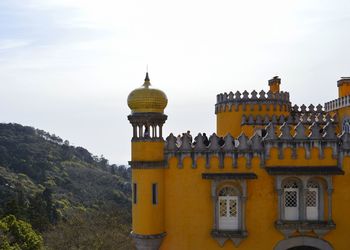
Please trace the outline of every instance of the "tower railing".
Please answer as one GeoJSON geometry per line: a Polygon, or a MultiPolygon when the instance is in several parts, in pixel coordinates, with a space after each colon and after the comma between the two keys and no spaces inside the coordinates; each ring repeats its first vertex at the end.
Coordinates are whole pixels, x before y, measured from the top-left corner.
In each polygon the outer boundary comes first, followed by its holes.
{"type": "Polygon", "coordinates": [[[325,103],[325,111],[328,112],[336,110],[341,108],[348,107],[350,106],[350,96],[344,96],[331,101],[325,103]]]}

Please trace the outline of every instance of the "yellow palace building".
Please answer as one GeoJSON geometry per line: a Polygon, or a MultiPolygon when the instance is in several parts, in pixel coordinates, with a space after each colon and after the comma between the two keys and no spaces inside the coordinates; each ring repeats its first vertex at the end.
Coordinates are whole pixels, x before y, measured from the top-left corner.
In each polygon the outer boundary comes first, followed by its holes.
{"type": "Polygon", "coordinates": [[[322,105],[296,106],[290,102],[289,93],[280,90],[281,80],[277,76],[268,81],[269,91],[233,92],[218,94],[215,109],[217,124],[216,132],[208,137],[204,134],[192,135],[186,133],[177,137],[171,134],[163,139],[162,128],[167,118],[164,112],[168,99],[163,91],[152,88],[147,74],[143,86],[132,91],[127,98],[131,113],[128,117],[133,129],[131,144],[131,158],[133,199],[132,210],[132,237],[138,250],[226,250],[230,249],[251,250],[334,250],[350,250],[350,78],[342,78],[338,81],[339,97],[322,105]]]}

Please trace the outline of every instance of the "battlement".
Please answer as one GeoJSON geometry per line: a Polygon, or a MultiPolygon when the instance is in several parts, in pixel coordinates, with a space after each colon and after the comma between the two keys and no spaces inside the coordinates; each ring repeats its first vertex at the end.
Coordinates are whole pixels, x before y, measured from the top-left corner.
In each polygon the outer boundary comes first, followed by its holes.
{"type": "Polygon", "coordinates": [[[341,108],[348,107],[350,106],[350,96],[345,96],[325,103],[325,111],[328,112],[336,110],[341,108]]]}
{"type": "Polygon", "coordinates": [[[332,158],[337,159],[340,152],[350,154],[350,136],[347,132],[337,136],[334,124],[329,121],[324,127],[315,122],[309,127],[299,122],[295,127],[285,123],[281,126],[278,133],[273,123],[269,123],[266,127],[266,135],[263,137],[256,133],[249,139],[243,132],[239,137],[235,138],[228,134],[224,137],[220,137],[213,133],[209,139],[204,137],[200,132],[192,142],[192,136],[188,134],[184,134],[178,138],[171,134],[166,138],[165,155],[168,160],[172,157],[177,157],[180,168],[185,157],[192,157],[192,167],[197,167],[197,158],[201,156],[206,159],[206,166],[210,168],[210,158],[215,156],[219,158],[219,166],[223,167],[225,157],[232,157],[233,167],[237,167],[237,159],[241,156],[245,157],[247,167],[251,166],[252,157],[259,157],[261,166],[265,166],[265,161],[270,158],[270,150],[275,147],[278,151],[278,160],[284,160],[284,150],[289,147],[292,152],[292,159],[297,159],[300,157],[307,159],[311,159],[311,151],[315,146],[319,151],[318,156],[319,160],[324,158],[324,152],[325,148],[332,148],[332,158]],[[298,155],[297,148],[304,148],[303,155],[298,155]]]}
{"type": "Polygon", "coordinates": [[[271,116],[267,115],[263,116],[259,115],[254,116],[253,114],[246,116],[247,115],[242,115],[241,125],[267,125],[270,123],[277,125],[281,125],[285,123],[289,125],[296,125],[300,122],[306,125],[312,125],[315,121],[317,124],[324,125],[329,122],[333,123],[337,123],[338,119],[336,115],[331,116],[331,115],[326,113],[322,111],[318,112],[292,112],[290,116],[279,115],[281,116],[273,115],[271,116]]]}
{"type": "Polygon", "coordinates": [[[276,111],[278,105],[280,110],[289,111],[291,107],[291,104],[289,100],[289,92],[284,92],[272,93],[271,91],[267,92],[263,90],[259,91],[259,97],[257,92],[255,90],[250,93],[246,90],[242,93],[238,91],[235,93],[232,92],[228,93],[219,94],[216,96],[215,113],[223,112],[226,111],[226,107],[229,107],[229,111],[232,111],[232,107],[235,107],[235,111],[237,111],[239,106],[243,104],[243,110],[245,110],[247,105],[251,105],[251,110],[256,104],[259,106],[259,110],[261,110],[261,106],[264,104],[268,105],[266,109],[269,109],[269,105],[273,105],[273,110],[276,111]]]}

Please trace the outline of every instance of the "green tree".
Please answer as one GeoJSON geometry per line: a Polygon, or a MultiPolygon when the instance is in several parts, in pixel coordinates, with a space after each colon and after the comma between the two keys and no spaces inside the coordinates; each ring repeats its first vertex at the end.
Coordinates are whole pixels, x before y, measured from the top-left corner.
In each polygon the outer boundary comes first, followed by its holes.
{"type": "Polygon", "coordinates": [[[26,222],[19,220],[17,220],[15,216],[9,215],[0,220],[0,250],[38,250],[42,249],[43,240],[41,236],[32,229],[31,225],[26,222]]]}

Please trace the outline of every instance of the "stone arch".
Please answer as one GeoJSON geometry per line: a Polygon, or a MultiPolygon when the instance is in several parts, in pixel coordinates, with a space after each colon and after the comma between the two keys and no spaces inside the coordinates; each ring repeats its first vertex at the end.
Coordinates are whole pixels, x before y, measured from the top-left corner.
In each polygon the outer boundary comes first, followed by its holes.
{"type": "Polygon", "coordinates": [[[301,237],[295,237],[279,241],[274,248],[274,250],[287,250],[292,249],[296,247],[301,247],[306,246],[315,248],[321,250],[333,250],[333,248],[330,243],[324,240],[312,237],[308,237],[305,236],[301,237]]]}

